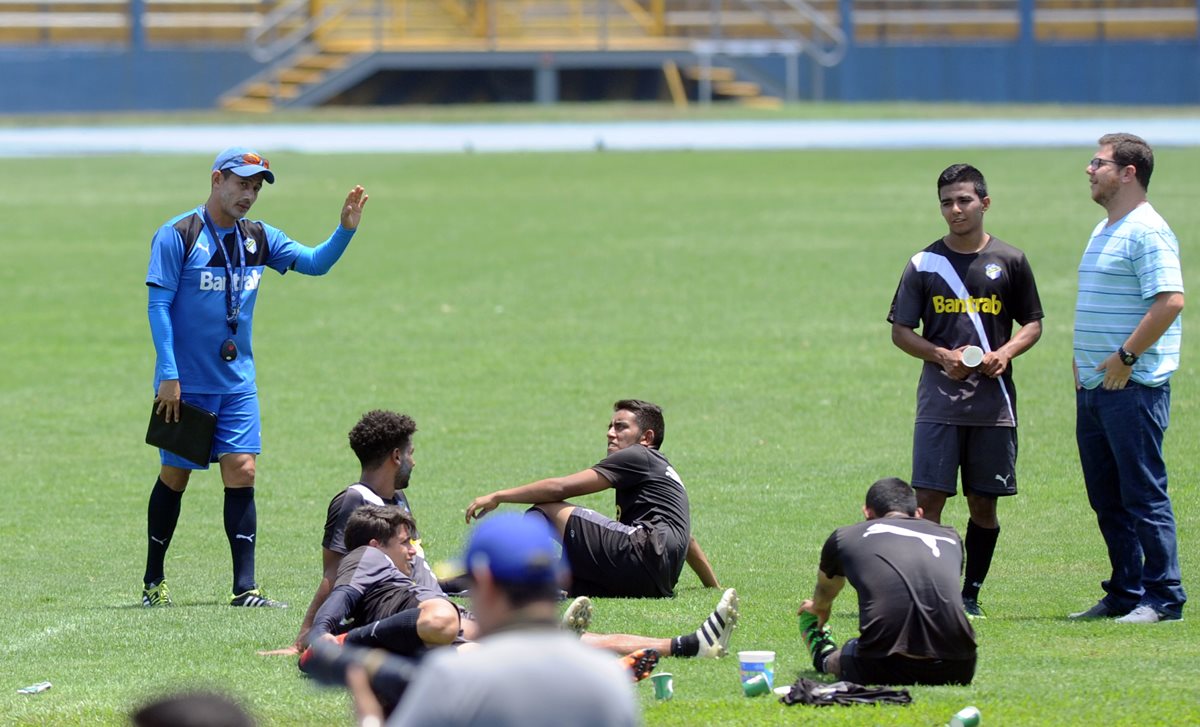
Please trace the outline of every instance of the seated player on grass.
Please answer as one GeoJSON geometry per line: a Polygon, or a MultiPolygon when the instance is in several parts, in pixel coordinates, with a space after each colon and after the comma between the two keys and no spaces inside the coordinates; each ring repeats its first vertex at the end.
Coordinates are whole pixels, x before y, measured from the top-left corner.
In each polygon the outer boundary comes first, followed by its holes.
{"type": "Polygon", "coordinates": [[[798,611],[801,635],[818,672],[829,673],[842,680],[865,685],[970,684],[976,667],[975,635],[962,608],[958,585],[963,563],[963,544],[953,528],[922,519],[914,490],[899,477],[877,480],[868,490],[863,511],[867,521],[836,529],[823,546],[814,596],[802,603],[798,611]],[[827,625],[832,604],[848,579],[857,591],[861,636],[850,639],[838,650],[827,625]]]}
{"type": "MultiPolygon", "coordinates": [[[[444,594],[416,584],[409,576],[415,551],[410,540],[414,525],[410,516],[393,507],[363,505],[350,516],[346,529],[346,545],[353,550],[344,558],[331,593],[316,614],[309,636],[310,641],[322,639],[383,649],[400,655],[417,656],[431,647],[474,640],[480,633],[471,613],[453,604],[444,594]],[[351,629],[335,637],[344,622],[350,624],[351,629]]],[[[726,590],[716,608],[695,632],[671,638],[658,638],[627,634],[594,634],[586,632],[592,613],[590,598],[576,598],[563,615],[562,624],[580,634],[582,642],[620,654],[652,650],[669,656],[717,658],[724,655],[738,616],[736,591],[726,590]]],[[[301,669],[306,664],[306,653],[301,655],[301,669]]]]}
{"type": "Polygon", "coordinates": [[[720,588],[712,567],[691,531],[689,498],[680,476],[659,450],[664,439],[665,426],[661,408],[649,402],[630,399],[616,402],[608,431],[608,456],[595,466],[567,476],[551,478],[477,497],[466,509],[466,522],[481,517],[503,503],[529,504],[554,525],[562,541],[572,574],[571,595],[627,597],[672,597],[685,561],[696,573],[705,587],[720,588]],[[610,488],[615,491],[617,517],[616,521],[589,509],[567,503],[568,499],[598,492],[610,488]]]}
{"type": "MultiPolygon", "coordinates": [[[[401,658],[365,652],[344,671],[344,681],[352,691],[360,724],[379,724],[387,712],[387,704],[399,702],[387,725],[471,725],[537,727],[631,727],[640,723],[636,695],[627,676],[613,660],[556,629],[557,601],[567,573],[554,534],[544,521],[509,513],[486,519],[472,533],[463,557],[472,580],[470,601],[484,635],[474,649],[440,650],[405,670],[411,682],[380,678],[381,672],[400,674],[401,668],[386,668],[401,658]]],[[[323,640],[314,644],[318,665],[327,654],[334,663],[359,651],[349,645],[336,652],[323,640]]]]}
{"type": "MultiPolygon", "coordinates": [[[[282,649],[272,653],[298,653],[306,644],[313,619],[332,589],[342,560],[349,551],[345,543],[345,528],[351,513],[361,505],[367,504],[395,506],[407,514],[412,514],[405,492],[408,487],[415,464],[413,436],[417,430],[415,421],[407,415],[385,410],[373,410],[363,415],[348,434],[349,443],[361,465],[359,480],[333,497],[329,504],[322,542],[322,576],[303,620],[292,649],[282,649]]],[[[413,561],[412,578],[421,585],[432,590],[439,590],[439,584],[425,561],[418,532],[414,529],[410,532],[418,553],[413,561]]]]}

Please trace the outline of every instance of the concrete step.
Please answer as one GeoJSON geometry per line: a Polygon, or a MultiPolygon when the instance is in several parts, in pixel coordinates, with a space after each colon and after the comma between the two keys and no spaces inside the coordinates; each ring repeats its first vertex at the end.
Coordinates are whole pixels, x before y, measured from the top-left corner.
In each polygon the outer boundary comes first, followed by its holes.
{"type": "Polygon", "coordinates": [[[268,100],[241,98],[224,99],[221,103],[221,107],[225,110],[252,113],[268,113],[274,110],[274,104],[268,100]]]}
{"type": "Polygon", "coordinates": [[[279,72],[277,78],[279,82],[287,84],[310,84],[319,82],[324,76],[323,72],[298,68],[291,68],[279,72]]]}
{"type": "Polygon", "coordinates": [[[342,69],[349,63],[349,55],[339,54],[318,53],[307,57],[294,64],[294,68],[309,70],[320,70],[325,71],[342,69]]]}
{"type": "Polygon", "coordinates": [[[300,95],[300,86],[293,84],[280,84],[258,83],[245,88],[242,96],[247,99],[256,100],[293,99],[300,95]]]}
{"type": "Polygon", "coordinates": [[[713,89],[715,93],[726,96],[735,97],[753,97],[761,95],[761,87],[758,83],[747,81],[722,81],[713,84],[713,89]]]}

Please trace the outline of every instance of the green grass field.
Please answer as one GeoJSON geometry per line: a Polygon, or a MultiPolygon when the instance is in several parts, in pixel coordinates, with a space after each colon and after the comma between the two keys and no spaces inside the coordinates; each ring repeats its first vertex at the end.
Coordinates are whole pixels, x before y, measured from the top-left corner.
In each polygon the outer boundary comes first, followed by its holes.
{"type": "MultiPolygon", "coordinates": [[[[383,156],[271,155],[280,182],[266,190],[253,212],[311,245],[325,239],[347,188],[361,182],[372,196],[360,232],[341,264],[326,278],[266,276],[255,322],[265,450],[258,464],[259,579],[270,595],[291,602],[289,611],[235,612],[227,607],[230,572],[217,473],[194,477],[166,568],[178,607],[147,612],[138,606],[144,552],[146,497],[157,472],[157,454],[143,444],[153,364],[143,286],[150,236],[159,223],[206,198],[208,156],[58,158],[6,164],[0,338],[3,366],[0,469],[5,495],[0,606],[0,721],[13,724],[121,724],[131,706],[165,691],[201,685],[242,698],[263,724],[349,725],[346,695],[313,687],[288,658],[259,658],[254,650],[289,644],[319,576],[321,529],[328,499],[359,474],[345,435],[363,411],[382,406],[411,414],[420,425],[411,498],[432,561],[456,555],[466,534],[461,512],[476,494],[586,467],[601,459],[611,402],[630,395],[660,402],[667,414],[666,452],[690,488],[696,533],[725,585],[739,588],[743,616],[731,646],[777,650],[777,685],[810,673],[795,626],[794,607],[811,593],[820,545],[833,528],[857,520],[865,487],[880,475],[908,476],[917,363],[891,345],[885,315],[907,257],[944,232],[933,185],[941,168],[969,160],[987,173],[993,195],[988,230],[1028,251],[1047,313],[1043,341],[1015,364],[1021,415],[1020,497],[1001,503],[1003,534],[983,599],[991,617],[977,626],[981,665],[971,687],[914,688],[911,707],[815,710],[740,695],[736,660],[663,662],[675,675],[676,699],[656,704],[648,682],[637,689],[647,724],[843,724],[940,725],[967,703],[980,707],[987,725],[1200,723],[1200,617],[1149,628],[1065,621],[1064,614],[1093,604],[1108,566],[1078,470],[1069,361],[1076,264],[1101,209],[1089,200],[1083,168],[1093,148],[1062,150],[383,156]],[[43,679],[55,688],[31,697],[14,690],[43,679]]],[[[1198,590],[1200,339],[1187,319],[1183,366],[1175,378],[1173,420],[1167,443],[1185,584],[1198,590]]],[[[1200,290],[1200,269],[1189,252],[1200,237],[1200,149],[1162,149],[1150,196],[1183,242],[1188,290],[1200,290]]],[[[595,629],[671,635],[694,629],[719,596],[685,572],[676,600],[598,602],[595,629]]],[[[836,605],[832,625],[839,641],[857,632],[854,596],[849,588],[836,605]]],[[[946,522],[965,528],[965,503],[958,497],[947,506],[946,522]]],[[[611,513],[612,497],[597,494],[585,502],[611,513]]]]}

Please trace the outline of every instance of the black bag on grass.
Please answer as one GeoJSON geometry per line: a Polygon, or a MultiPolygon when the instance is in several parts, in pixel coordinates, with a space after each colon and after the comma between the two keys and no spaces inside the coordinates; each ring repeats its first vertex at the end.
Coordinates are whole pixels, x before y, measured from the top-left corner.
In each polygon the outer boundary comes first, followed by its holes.
{"type": "Polygon", "coordinates": [[[860,704],[893,704],[906,705],[911,703],[912,699],[910,693],[903,689],[898,690],[881,687],[869,687],[845,681],[841,681],[827,684],[799,677],[788,693],[780,698],[780,702],[789,705],[800,704],[812,706],[828,706],[835,705],[848,706],[860,704]]]}

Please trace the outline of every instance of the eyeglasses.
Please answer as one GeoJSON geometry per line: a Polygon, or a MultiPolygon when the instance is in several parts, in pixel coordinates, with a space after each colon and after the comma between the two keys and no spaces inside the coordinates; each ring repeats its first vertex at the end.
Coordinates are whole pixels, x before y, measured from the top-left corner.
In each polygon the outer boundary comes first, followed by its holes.
{"type": "Polygon", "coordinates": [[[1114,160],[1096,157],[1090,160],[1088,167],[1090,169],[1099,169],[1105,164],[1112,164],[1115,166],[1120,166],[1120,164],[1114,160]]]}
{"type": "Polygon", "coordinates": [[[270,168],[269,160],[255,153],[249,152],[228,159],[222,162],[219,169],[225,169],[237,166],[252,165],[256,165],[261,166],[266,169],[270,168]]]}

